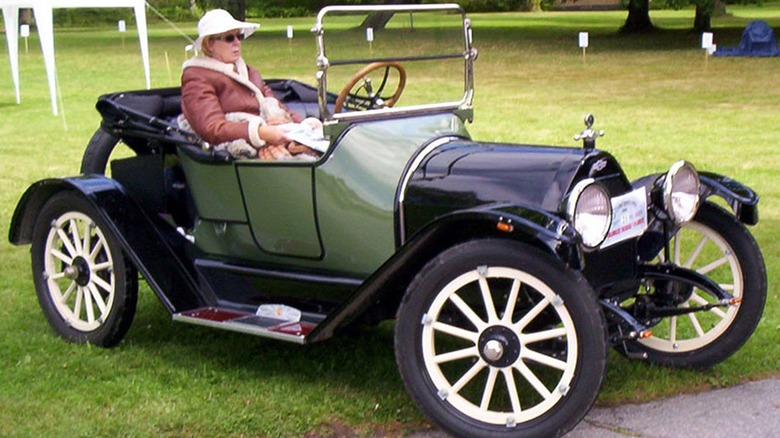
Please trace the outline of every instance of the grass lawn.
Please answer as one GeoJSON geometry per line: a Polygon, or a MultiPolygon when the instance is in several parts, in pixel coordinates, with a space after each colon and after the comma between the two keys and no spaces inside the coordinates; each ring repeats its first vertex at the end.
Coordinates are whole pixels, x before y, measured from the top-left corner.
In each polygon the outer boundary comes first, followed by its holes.
{"type": "MultiPolygon", "coordinates": [[[[475,139],[540,144],[575,145],[571,135],[582,130],[581,117],[591,111],[607,134],[598,145],[617,157],[631,178],[665,169],[683,157],[702,169],[726,174],[753,187],[761,196],[761,222],[752,230],[764,252],[769,278],[768,308],[749,344],[729,360],[705,372],[664,369],[611,354],[610,369],[598,403],[607,404],[642,401],[780,374],[780,309],[778,287],[780,268],[780,105],[780,59],[704,58],[699,36],[689,31],[693,11],[652,11],[652,19],[663,31],[641,36],[617,35],[626,12],[473,15],[474,37],[481,54],[476,65],[476,121],[469,129],[475,139]],[[577,46],[577,32],[590,31],[590,47],[585,59],[577,46]]],[[[326,434],[341,435],[349,431],[395,435],[424,426],[425,420],[405,394],[394,364],[391,324],[306,347],[175,323],[144,285],[133,327],[122,345],[110,350],[64,343],[50,330],[39,308],[30,276],[29,247],[15,248],[4,240],[0,242],[0,436],[296,436],[326,434]]],[[[124,45],[113,28],[55,30],[57,64],[65,117],[52,117],[41,52],[36,37],[30,37],[28,54],[20,42],[22,104],[16,106],[8,62],[0,62],[0,234],[6,237],[13,210],[22,192],[37,179],[76,174],[84,147],[100,121],[93,105],[98,94],[145,86],[136,39],[129,33],[124,45]]],[[[314,18],[262,21],[263,28],[245,44],[245,58],[270,77],[293,77],[313,84],[315,45],[308,33],[314,18]],[[289,45],[283,29],[294,24],[297,36],[289,45]]],[[[152,87],[176,86],[185,40],[164,24],[150,26],[152,87]]],[[[747,21],[761,17],[780,29],[780,4],[732,7],[730,17],[715,20],[715,42],[721,46],[736,45],[747,21]]],[[[428,81],[436,93],[436,80],[424,72],[408,81],[428,81]]],[[[181,25],[188,34],[195,35],[195,22],[181,25]]]]}

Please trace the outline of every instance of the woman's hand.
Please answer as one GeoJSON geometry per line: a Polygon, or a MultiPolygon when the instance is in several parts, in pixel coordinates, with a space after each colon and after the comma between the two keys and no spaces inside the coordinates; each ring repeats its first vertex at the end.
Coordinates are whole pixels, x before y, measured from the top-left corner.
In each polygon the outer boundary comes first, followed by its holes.
{"type": "Polygon", "coordinates": [[[258,151],[258,158],[262,160],[280,160],[287,159],[292,157],[291,153],[286,149],[284,145],[266,145],[268,146],[261,147],[258,151]]]}
{"type": "Polygon", "coordinates": [[[290,142],[283,131],[279,128],[275,126],[267,125],[258,127],[258,136],[268,144],[275,145],[285,145],[290,142]]]}

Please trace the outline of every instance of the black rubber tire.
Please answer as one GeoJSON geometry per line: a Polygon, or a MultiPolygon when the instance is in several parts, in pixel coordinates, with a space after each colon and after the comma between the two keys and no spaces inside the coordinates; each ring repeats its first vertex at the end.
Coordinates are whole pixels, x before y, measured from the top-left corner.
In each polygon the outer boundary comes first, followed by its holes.
{"type": "Polygon", "coordinates": [[[724,327],[719,335],[711,339],[705,339],[707,343],[701,347],[680,351],[659,350],[648,346],[652,339],[633,342],[631,348],[647,353],[647,359],[651,362],[668,366],[687,368],[707,368],[722,362],[741,348],[750,337],[760,321],[766,301],[767,280],[765,264],[759,247],[749,231],[730,213],[711,203],[703,203],[692,221],[694,225],[702,226],[722,238],[736,257],[737,269],[742,275],[742,301],[736,308],[736,313],[729,325],[724,327]]]}
{"type": "Polygon", "coordinates": [[[111,347],[120,342],[130,328],[136,309],[138,285],[137,271],[127,260],[118,241],[89,202],[75,192],[65,191],[57,194],[45,203],[35,223],[31,246],[32,272],[39,302],[46,317],[55,332],[67,340],[76,343],[89,343],[103,347],[111,347]],[[71,226],[74,222],[79,233],[75,238],[71,226]],[[95,317],[95,310],[100,314],[95,317]]]}
{"type": "Polygon", "coordinates": [[[121,139],[112,135],[101,127],[97,129],[91,138],[86,148],[82,159],[80,171],[81,174],[98,174],[103,175],[105,174],[109,158],[112,152],[121,139]]]}
{"type": "MultiPolygon", "coordinates": [[[[448,249],[423,267],[409,286],[398,310],[395,330],[396,359],[406,390],[423,412],[442,429],[458,437],[560,436],[577,425],[595,402],[607,370],[607,342],[604,318],[594,292],[580,273],[564,267],[560,261],[531,246],[513,241],[491,239],[475,240],[448,249]],[[453,391],[453,382],[460,372],[437,388],[446,365],[434,364],[433,358],[445,350],[439,350],[436,324],[443,322],[468,330],[468,324],[458,324],[470,318],[462,312],[460,314],[444,307],[455,305],[452,297],[478,297],[474,277],[476,274],[490,285],[491,302],[506,314],[512,293],[496,293],[514,278],[526,285],[518,293],[510,324],[496,313],[492,323],[486,323],[484,331],[475,325],[479,341],[465,341],[467,345],[462,351],[474,348],[472,357],[457,359],[451,362],[468,360],[464,365],[488,363],[467,385],[453,391]],[[535,405],[522,405],[521,415],[535,415],[534,417],[514,422],[518,410],[509,406],[512,419],[500,405],[506,405],[512,397],[500,392],[512,387],[502,369],[514,376],[521,372],[510,367],[543,367],[540,363],[521,356],[521,351],[532,352],[543,344],[553,346],[547,351],[560,352],[567,370],[545,383],[551,398],[539,392],[530,395],[543,400],[535,405]],[[529,324],[516,332],[505,330],[536,304],[528,298],[542,296],[538,291],[548,287],[547,293],[562,298],[562,303],[555,298],[529,324]],[[486,341],[489,343],[494,330],[500,329],[511,340],[513,332],[519,338],[502,346],[499,359],[509,362],[488,362],[486,341]],[[487,407],[477,406],[476,401],[465,407],[459,399],[469,398],[466,390],[481,374],[495,374],[487,398],[488,383],[483,386],[477,381],[474,393],[487,400],[487,407]],[[541,333],[550,327],[563,327],[565,334],[540,343],[520,339],[526,329],[541,333]],[[568,325],[563,325],[561,311],[568,316],[568,325]],[[567,359],[567,351],[577,351],[567,359]],[[434,346],[427,349],[426,342],[434,346]]],[[[525,389],[531,382],[512,377],[516,395],[526,397],[535,390],[519,391],[516,381],[525,389]]],[[[482,321],[492,321],[488,310],[479,317],[482,321]]],[[[541,369],[540,377],[552,369],[541,369]]],[[[478,306],[470,306],[477,313],[478,306]]]]}

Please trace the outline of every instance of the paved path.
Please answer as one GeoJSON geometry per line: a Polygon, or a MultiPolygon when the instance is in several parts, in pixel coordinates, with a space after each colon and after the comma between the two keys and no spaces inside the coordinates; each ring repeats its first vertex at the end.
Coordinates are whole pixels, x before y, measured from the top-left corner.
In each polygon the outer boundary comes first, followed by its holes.
{"type": "MultiPolygon", "coordinates": [[[[678,396],[663,400],[640,404],[629,404],[606,408],[594,408],[580,424],[565,437],[570,438],[701,438],[780,437],[780,379],[770,379],[740,385],[724,389],[712,390],[696,394],[678,396]]],[[[448,435],[438,431],[412,433],[408,438],[444,438],[448,435]]]]}

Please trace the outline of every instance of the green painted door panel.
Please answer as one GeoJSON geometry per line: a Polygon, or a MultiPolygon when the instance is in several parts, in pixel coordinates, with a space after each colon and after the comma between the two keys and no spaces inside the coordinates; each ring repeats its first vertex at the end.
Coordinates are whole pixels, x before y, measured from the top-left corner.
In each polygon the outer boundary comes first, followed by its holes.
{"type": "Polygon", "coordinates": [[[231,222],[246,222],[246,216],[241,199],[241,193],[234,167],[231,163],[198,163],[182,153],[179,157],[183,169],[200,218],[211,220],[231,222]]]}
{"type": "Polygon", "coordinates": [[[244,196],[244,202],[252,234],[259,247],[269,253],[288,256],[312,258],[322,258],[322,249],[317,228],[312,182],[312,166],[298,163],[289,165],[278,163],[238,162],[237,169],[241,186],[244,196]]]}

